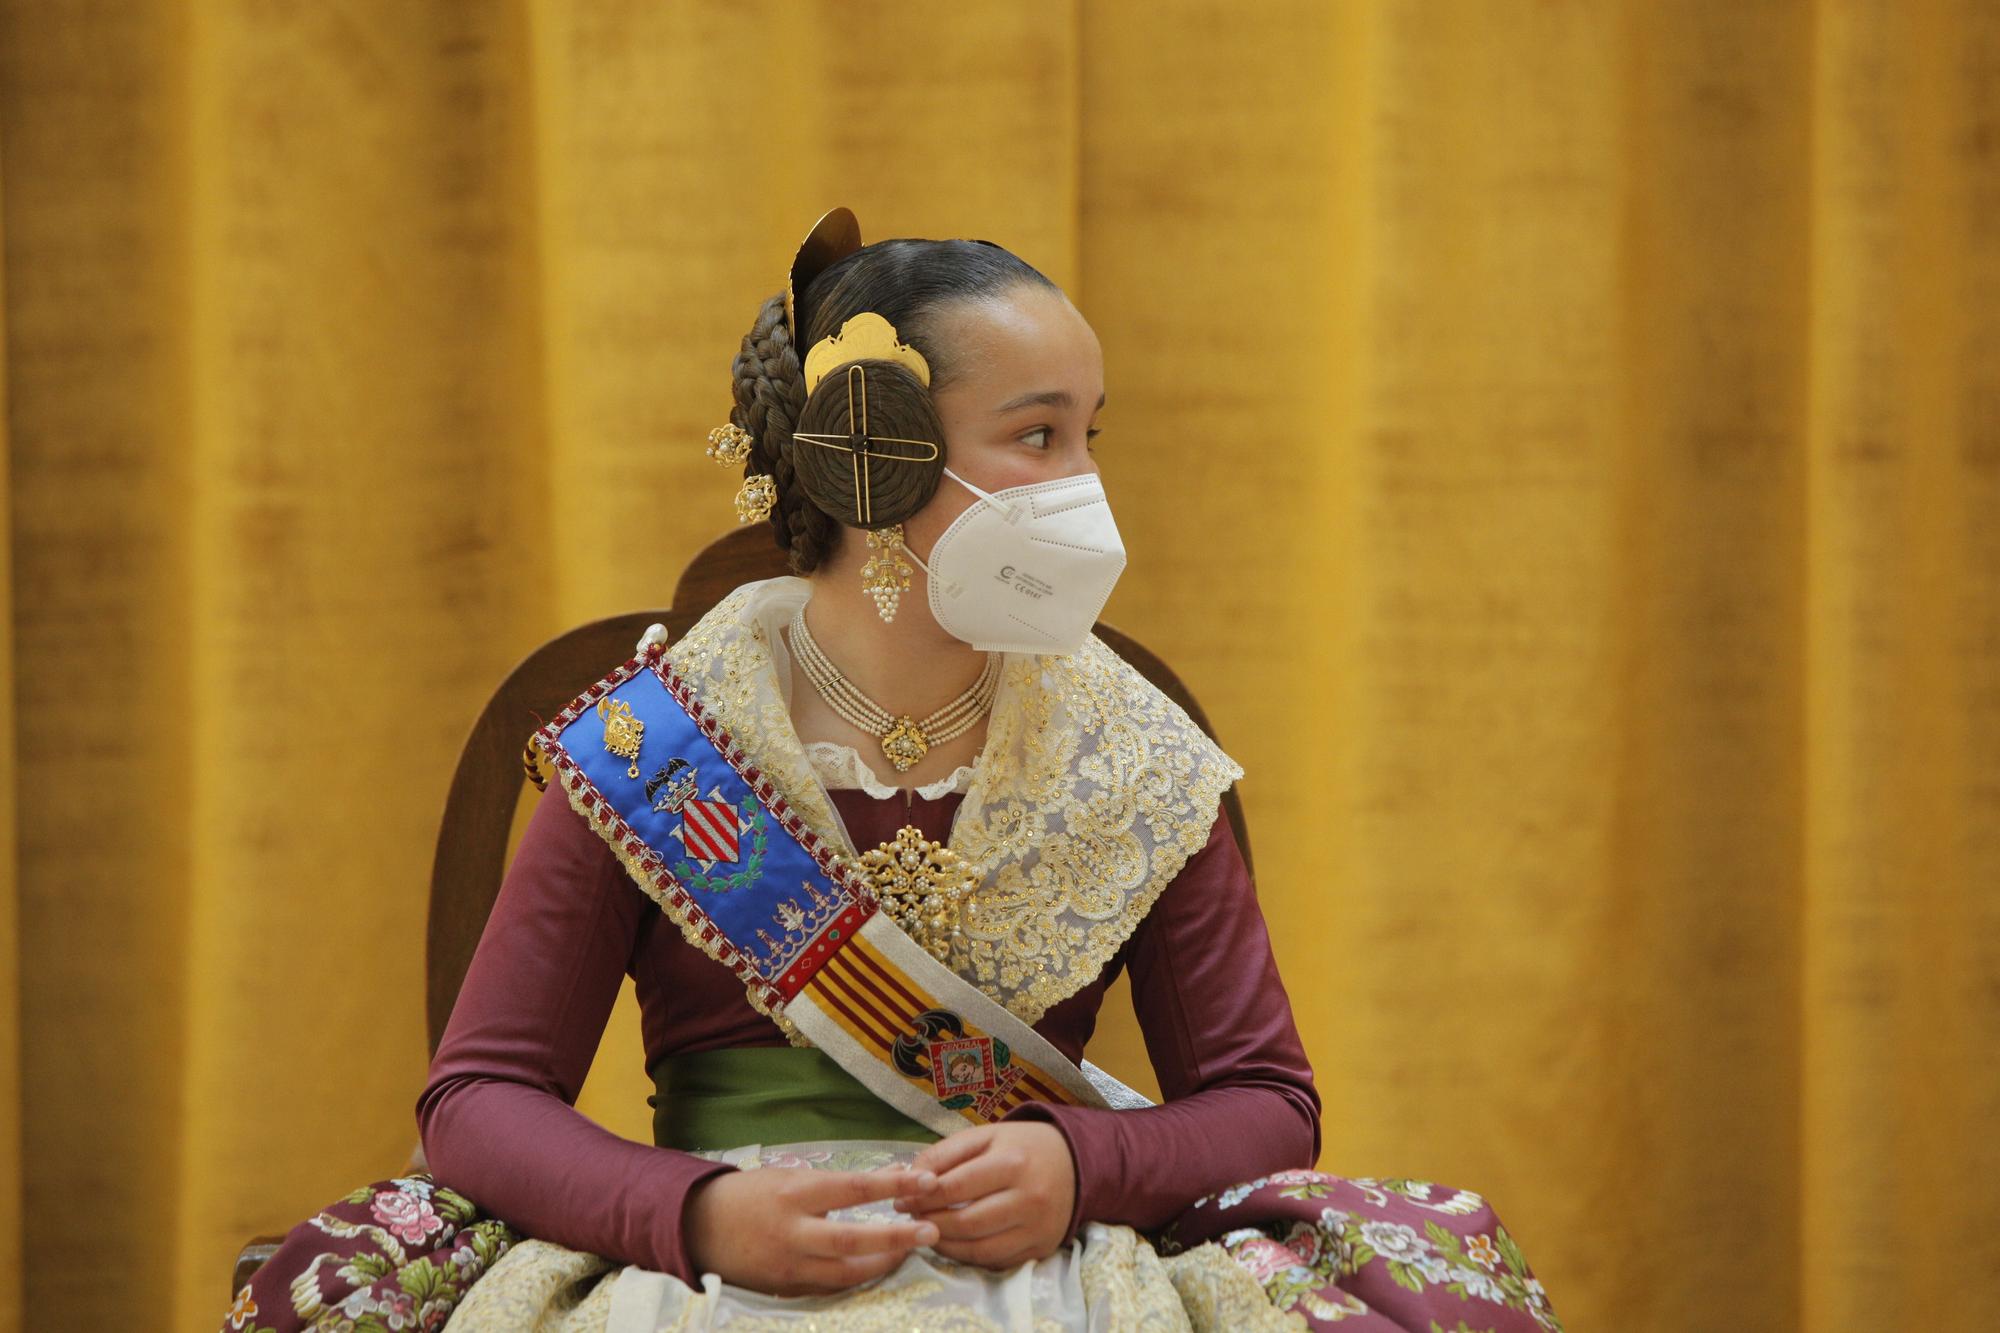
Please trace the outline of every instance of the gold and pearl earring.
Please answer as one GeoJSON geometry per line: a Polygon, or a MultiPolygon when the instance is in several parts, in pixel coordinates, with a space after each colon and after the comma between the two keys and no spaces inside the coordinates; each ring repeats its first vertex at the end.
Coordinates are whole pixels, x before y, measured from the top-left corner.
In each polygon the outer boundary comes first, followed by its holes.
{"type": "Polygon", "coordinates": [[[896,524],[865,532],[871,554],[861,570],[863,590],[874,602],[878,614],[885,624],[893,622],[902,592],[910,589],[913,570],[904,555],[902,524],[896,524]]]}

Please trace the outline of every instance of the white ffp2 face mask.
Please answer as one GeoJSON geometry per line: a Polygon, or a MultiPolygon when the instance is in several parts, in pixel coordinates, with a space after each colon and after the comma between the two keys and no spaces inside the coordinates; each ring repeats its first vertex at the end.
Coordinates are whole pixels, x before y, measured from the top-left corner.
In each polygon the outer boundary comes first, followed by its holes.
{"type": "Polygon", "coordinates": [[[979,650],[1064,655],[1083,645],[1125,565],[1127,556],[1097,474],[1089,473],[987,493],[946,469],[944,473],[979,498],[940,535],[923,567],[928,577],[930,608],[942,629],[979,650]]]}

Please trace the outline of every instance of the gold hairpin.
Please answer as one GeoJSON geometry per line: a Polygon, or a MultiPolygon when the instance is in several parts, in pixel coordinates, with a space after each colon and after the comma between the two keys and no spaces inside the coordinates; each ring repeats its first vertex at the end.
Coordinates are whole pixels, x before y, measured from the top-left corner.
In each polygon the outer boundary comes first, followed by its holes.
{"type": "Polygon", "coordinates": [[[755,438],[747,431],[732,422],[728,422],[708,432],[708,444],[705,455],[724,465],[739,466],[748,459],[755,438]]]}
{"type": "Polygon", "coordinates": [[[754,474],[745,478],[736,495],[734,502],[739,523],[750,523],[766,518],[775,506],[777,498],[774,475],[766,474],[754,474]]]}

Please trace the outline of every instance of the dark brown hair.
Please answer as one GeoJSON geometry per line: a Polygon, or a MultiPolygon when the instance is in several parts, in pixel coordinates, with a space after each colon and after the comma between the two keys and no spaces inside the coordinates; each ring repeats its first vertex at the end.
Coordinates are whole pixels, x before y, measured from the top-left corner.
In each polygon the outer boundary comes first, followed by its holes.
{"type": "MultiPolygon", "coordinates": [[[[934,331],[938,314],[951,303],[1000,296],[1025,283],[1060,291],[1047,277],[1003,248],[986,241],[896,238],[870,244],[825,269],[794,299],[805,350],[839,330],[846,320],[866,310],[879,314],[895,327],[900,340],[924,355],[932,375],[928,392],[905,367],[876,359],[863,362],[869,376],[905,380],[928,415],[928,395],[950,383],[959,369],[953,349],[941,344],[934,331]]],[[[833,551],[841,523],[853,519],[807,494],[797,475],[795,450],[814,447],[791,438],[808,409],[802,350],[794,347],[786,324],[782,291],[763,302],[732,366],[736,405],[730,419],[754,437],[744,475],[767,473],[776,479],[777,501],[769,517],[775,538],[795,573],[810,573],[833,551]]],[[[839,375],[827,375],[815,389],[813,415],[822,417],[821,398],[842,390],[839,375]]],[[[871,414],[871,432],[905,435],[922,424],[877,423],[871,414]]]]}

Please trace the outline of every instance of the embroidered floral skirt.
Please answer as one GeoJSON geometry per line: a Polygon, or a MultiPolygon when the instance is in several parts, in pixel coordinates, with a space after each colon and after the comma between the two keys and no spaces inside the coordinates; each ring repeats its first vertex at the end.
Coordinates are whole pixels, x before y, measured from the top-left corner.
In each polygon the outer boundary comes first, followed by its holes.
{"type": "MultiPolygon", "coordinates": [[[[1520,1250],[1479,1195],[1414,1180],[1349,1178],[1296,1169],[1251,1181],[1199,1200],[1157,1234],[1091,1222],[1076,1241],[1047,1258],[996,1273],[918,1250],[885,1277],[831,1297],[773,1297],[725,1283],[711,1274],[696,1288],[668,1275],[521,1235],[425,1174],[381,1181],[356,1190],[298,1226],[237,1297],[221,1326],[230,1333],[279,1333],[291,1330],[558,1330],[562,1333],[647,1333],[682,1329],[762,1330],[1151,1330],[1411,1330],[1421,1333],[1531,1333],[1562,1328],[1520,1250]]],[[[705,1155],[740,1165],[861,1170],[908,1162],[922,1145],[876,1140],[750,1146],[705,1155]]],[[[885,1201],[835,1215],[890,1213],[885,1201]]]]}

